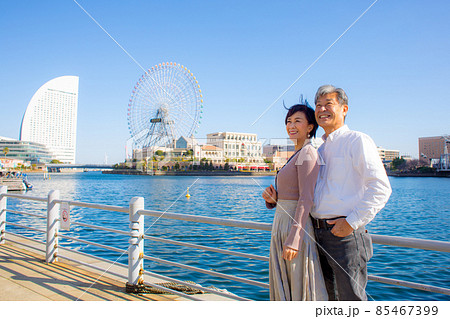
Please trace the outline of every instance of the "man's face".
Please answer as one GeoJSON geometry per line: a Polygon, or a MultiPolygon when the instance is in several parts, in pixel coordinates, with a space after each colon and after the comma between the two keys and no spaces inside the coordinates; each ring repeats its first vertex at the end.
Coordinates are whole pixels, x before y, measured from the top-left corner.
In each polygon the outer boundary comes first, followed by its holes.
{"type": "Polygon", "coordinates": [[[315,116],[319,126],[323,128],[327,136],[334,131],[338,129],[344,125],[344,120],[346,113],[347,115],[348,107],[346,104],[340,105],[337,97],[337,93],[330,93],[319,97],[316,103],[315,116]]]}

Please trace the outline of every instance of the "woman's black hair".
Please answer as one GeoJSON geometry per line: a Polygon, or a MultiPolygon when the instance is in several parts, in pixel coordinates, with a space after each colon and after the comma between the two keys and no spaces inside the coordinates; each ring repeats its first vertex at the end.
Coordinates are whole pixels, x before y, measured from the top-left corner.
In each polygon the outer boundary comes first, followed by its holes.
{"type": "MultiPolygon", "coordinates": [[[[309,137],[315,137],[318,126],[318,124],[315,117],[315,112],[309,104],[307,100],[303,100],[303,96],[301,96],[300,100],[300,104],[296,104],[292,106],[289,108],[284,107],[288,110],[288,112],[285,119],[285,123],[287,126],[287,121],[290,116],[297,112],[303,112],[308,122],[308,124],[312,124],[313,128],[309,134],[309,137]]],[[[283,104],[284,106],[284,101],[283,100],[283,104]]]]}

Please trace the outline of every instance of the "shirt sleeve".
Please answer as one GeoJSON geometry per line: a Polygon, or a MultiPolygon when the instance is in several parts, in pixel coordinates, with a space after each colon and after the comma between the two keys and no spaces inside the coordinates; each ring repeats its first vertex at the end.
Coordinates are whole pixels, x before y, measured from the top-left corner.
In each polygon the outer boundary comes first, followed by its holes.
{"type": "Polygon", "coordinates": [[[293,223],[289,234],[283,246],[298,250],[299,249],[304,236],[304,227],[312,206],[313,205],[314,191],[319,169],[317,152],[315,148],[307,144],[299,154],[296,163],[296,167],[298,182],[299,197],[293,223]]]}
{"type": "Polygon", "coordinates": [[[364,186],[363,195],[360,201],[346,218],[347,221],[353,229],[357,229],[368,224],[385,205],[390,197],[392,190],[384,167],[379,156],[376,146],[372,139],[368,135],[363,135],[355,141],[352,146],[352,159],[353,167],[359,174],[364,186]]]}

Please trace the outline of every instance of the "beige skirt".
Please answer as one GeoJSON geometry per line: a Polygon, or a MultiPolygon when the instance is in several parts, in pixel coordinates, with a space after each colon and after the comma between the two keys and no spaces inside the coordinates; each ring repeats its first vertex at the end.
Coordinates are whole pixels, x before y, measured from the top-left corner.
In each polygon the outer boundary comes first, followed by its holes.
{"type": "Polygon", "coordinates": [[[314,237],[314,230],[309,217],[305,226],[305,233],[303,241],[300,246],[301,247],[296,257],[292,261],[287,261],[282,257],[283,251],[283,244],[290,232],[297,205],[297,200],[278,200],[272,228],[270,251],[269,271],[270,299],[279,301],[292,300],[317,300],[321,301],[328,300],[328,297],[324,281],[314,237]]]}

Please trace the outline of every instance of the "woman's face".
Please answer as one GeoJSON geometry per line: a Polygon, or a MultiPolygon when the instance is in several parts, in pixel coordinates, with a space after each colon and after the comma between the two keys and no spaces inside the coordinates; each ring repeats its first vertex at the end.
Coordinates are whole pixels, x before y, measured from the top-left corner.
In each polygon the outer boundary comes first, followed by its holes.
{"type": "Polygon", "coordinates": [[[304,141],[308,136],[309,132],[311,132],[314,126],[311,124],[309,124],[304,113],[299,111],[293,114],[289,117],[287,119],[286,129],[290,139],[295,142],[296,141],[304,142],[304,141]]]}

